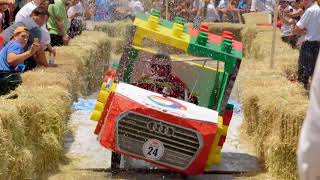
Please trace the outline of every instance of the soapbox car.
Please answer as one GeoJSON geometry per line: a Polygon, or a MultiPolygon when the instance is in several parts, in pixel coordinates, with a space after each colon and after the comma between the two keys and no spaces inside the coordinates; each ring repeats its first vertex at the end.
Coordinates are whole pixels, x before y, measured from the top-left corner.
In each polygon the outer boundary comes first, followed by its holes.
{"type": "Polygon", "coordinates": [[[119,64],[109,69],[103,81],[96,105],[91,115],[91,119],[98,121],[95,132],[101,145],[113,151],[111,168],[120,168],[121,155],[141,160],[184,174],[196,175],[202,173],[213,164],[218,164],[221,160],[221,150],[226,138],[228,126],[233,112],[233,106],[227,103],[241,63],[242,55],[242,44],[232,39],[232,33],[226,31],[220,36],[209,33],[207,24],[202,24],[198,30],[184,24],[183,18],[175,18],[174,22],[161,19],[158,11],[153,11],[150,15],[140,14],[136,16],[131,32],[132,36],[128,40],[119,64]],[[170,93],[154,92],[150,89],[143,89],[137,83],[150,73],[150,59],[159,52],[164,52],[170,56],[172,67],[172,72],[186,85],[184,98],[170,97],[170,93]],[[191,96],[195,101],[189,102],[191,96]]]}

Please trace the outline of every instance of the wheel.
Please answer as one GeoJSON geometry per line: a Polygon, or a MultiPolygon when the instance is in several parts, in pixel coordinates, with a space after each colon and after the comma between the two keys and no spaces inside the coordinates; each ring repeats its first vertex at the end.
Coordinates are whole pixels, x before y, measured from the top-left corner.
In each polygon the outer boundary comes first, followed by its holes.
{"type": "Polygon", "coordinates": [[[116,170],[120,169],[121,157],[121,155],[117,153],[113,152],[112,151],[111,160],[111,170],[114,171],[112,170],[116,170]]]}

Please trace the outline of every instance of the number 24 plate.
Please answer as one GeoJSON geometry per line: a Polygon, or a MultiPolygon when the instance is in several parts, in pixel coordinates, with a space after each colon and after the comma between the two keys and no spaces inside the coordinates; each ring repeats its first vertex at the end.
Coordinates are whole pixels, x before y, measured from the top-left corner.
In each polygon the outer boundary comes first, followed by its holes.
{"type": "Polygon", "coordinates": [[[162,142],[156,139],[149,139],[148,141],[144,143],[143,148],[143,153],[146,158],[153,160],[159,160],[164,154],[164,147],[162,142]]]}

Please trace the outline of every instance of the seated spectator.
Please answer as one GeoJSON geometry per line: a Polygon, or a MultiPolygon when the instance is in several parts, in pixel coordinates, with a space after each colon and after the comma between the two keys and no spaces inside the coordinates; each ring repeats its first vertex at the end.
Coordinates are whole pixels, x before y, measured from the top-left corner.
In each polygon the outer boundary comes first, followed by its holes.
{"type": "MultiPolygon", "coordinates": [[[[29,37],[26,47],[25,45],[25,50],[29,49],[33,43],[35,38],[39,40],[40,43],[42,41],[41,32],[41,28],[46,22],[48,18],[48,11],[42,7],[38,7],[32,11],[31,17],[28,17],[21,21],[22,22],[17,22],[13,24],[1,33],[4,38],[4,44],[8,43],[14,32],[17,27],[22,26],[26,27],[29,31],[29,37]]],[[[39,49],[32,57],[25,61],[26,69],[26,70],[30,70],[34,68],[38,65],[42,65],[47,67],[48,65],[43,49],[39,49]]]]}
{"type": "MultiPolygon", "coordinates": [[[[15,22],[19,22],[28,17],[31,15],[32,11],[38,7],[42,7],[47,10],[50,3],[50,0],[33,0],[22,7],[18,12],[15,18],[15,22]]],[[[40,30],[41,30],[41,39],[40,43],[42,47],[44,50],[48,50],[50,54],[52,54],[55,56],[56,53],[54,49],[51,45],[51,40],[50,35],[46,27],[46,25],[43,25],[40,30]]]]}
{"type": "Polygon", "coordinates": [[[71,38],[81,34],[82,32],[83,27],[82,26],[83,23],[84,9],[80,1],[81,0],[72,0],[69,8],[68,9],[67,13],[70,26],[68,30],[68,36],[71,38]]]}
{"type": "Polygon", "coordinates": [[[26,51],[25,52],[24,48],[27,44],[29,38],[29,34],[30,34],[28,29],[24,27],[17,27],[15,30],[11,39],[2,49],[0,52],[0,70],[16,70],[17,65],[19,64],[23,64],[24,61],[35,54],[41,47],[39,43],[39,42],[34,41],[30,47],[31,48],[26,51]]]}

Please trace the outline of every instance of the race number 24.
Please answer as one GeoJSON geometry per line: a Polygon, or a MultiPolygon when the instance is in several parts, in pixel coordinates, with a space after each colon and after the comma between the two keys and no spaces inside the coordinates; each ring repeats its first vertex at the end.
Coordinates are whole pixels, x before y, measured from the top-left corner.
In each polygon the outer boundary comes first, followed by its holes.
{"type": "Polygon", "coordinates": [[[164,147],[162,142],[156,139],[149,139],[148,141],[144,143],[143,148],[143,153],[146,158],[153,160],[158,160],[163,156],[164,152],[164,147]]]}

